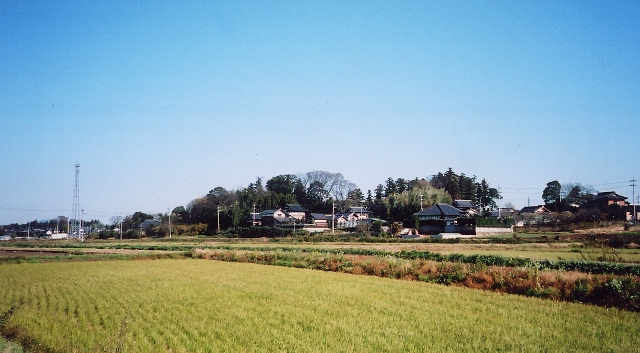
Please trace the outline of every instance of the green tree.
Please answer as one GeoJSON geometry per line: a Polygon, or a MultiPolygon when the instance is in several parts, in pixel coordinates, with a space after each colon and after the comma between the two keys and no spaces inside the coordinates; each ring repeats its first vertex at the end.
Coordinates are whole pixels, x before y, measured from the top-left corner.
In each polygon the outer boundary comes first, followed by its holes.
{"type": "Polygon", "coordinates": [[[267,181],[266,186],[267,190],[274,193],[281,194],[293,194],[294,192],[295,185],[299,182],[299,178],[297,176],[289,174],[279,175],[272,178],[267,181]]]}
{"type": "Polygon", "coordinates": [[[361,206],[364,201],[364,195],[360,189],[356,187],[356,189],[350,191],[348,194],[347,200],[349,205],[361,206]]]}
{"type": "Polygon", "coordinates": [[[444,173],[445,181],[445,189],[451,196],[453,200],[459,199],[458,198],[460,190],[459,176],[454,172],[451,167],[444,173]]]}
{"type": "Polygon", "coordinates": [[[396,193],[397,193],[397,186],[394,180],[390,177],[386,180],[384,195],[386,197],[388,197],[396,193]]]}
{"type": "Polygon", "coordinates": [[[486,210],[497,206],[495,201],[501,198],[501,196],[498,190],[489,186],[485,179],[482,179],[482,181],[476,185],[476,201],[483,210],[486,210]]]}
{"type": "Polygon", "coordinates": [[[542,194],[542,198],[547,205],[555,203],[560,203],[561,199],[561,190],[562,188],[560,183],[556,180],[546,183],[546,188],[544,189],[542,194]]]}
{"type": "Polygon", "coordinates": [[[384,196],[384,187],[382,184],[378,184],[376,188],[375,189],[375,200],[382,200],[384,196]]]}
{"type": "Polygon", "coordinates": [[[294,194],[296,198],[297,203],[300,204],[304,204],[306,199],[306,195],[307,195],[306,189],[303,184],[299,179],[295,184],[294,189],[294,194]]]}
{"type": "Polygon", "coordinates": [[[470,200],[475,203],[475,201],[477,190],[477,184],[475,176],[471,177],[467,177],[463,172],[459,177],[458,184],[459,182],[458,191],[459,189],[459,194],[457,199],[470,200]]]}
{"type": "Polygon", "coordinates": [[[367,194],[365,202],[365,206],[370,209],[372,209],[371,208],[373,204],[373,197],[371,191],[372,190],[367,190],[367,194]]]}

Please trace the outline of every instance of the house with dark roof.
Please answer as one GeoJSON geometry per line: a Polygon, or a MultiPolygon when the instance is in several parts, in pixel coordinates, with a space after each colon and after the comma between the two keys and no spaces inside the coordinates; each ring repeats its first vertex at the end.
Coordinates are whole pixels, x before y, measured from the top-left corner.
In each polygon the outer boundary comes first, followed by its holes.
{"type": "Polygon", "coordinates": [[[470,216],[479,214],[480,212],[477,206],[470,200],[456,200],[453,202],[453,206],[458,209],[464,212],[468,215],[470,216]]]}
{"type": "Polygon", "coordinates": [[[600,192],[594,196],[593,201],[596,205],[601,206],[609,206],[615,204],[617,204],[622,207],[627,206],[627,197],[622,196],[613,191],[609,191],[605,192],[600,192]]]}
{"type": "Polygon", "coordinates": [[[464,214],[461,210],[454,207],[450,205],[442,203],[439,203],[417,213],[416,214],[419,220],[438,220],[453,221],[458,218],[463,216],[464,214]]]}
{"type": "Polygon", "coordinates": [[[465,217],[466,213],[459,209],[447,204],[439,203],[430,207],[415,214],[419,221],[419,230],[420,234],[428,234],[432,235],[442,233],[476,234],[475,223],[475,219],[465,217]]]}
{"type": "Polygon", "coordinates": [[[285,208],[285,211],[288,217],[294,218],[298,221],[305,221],[306,217],[310,212],[311,211],[307,209],[298,204],[287,204],[285,208]]]}
{"type": "Polygon", "coordinates": [[[262,225],[266,225],[271,226],[281,223],[285,223],[287,220],[287,215],[283,210],[279,209],[268,209],[270,210],[265,210],[260,213],[260,221],[262,225]]]}
{"type": "Polygon", "coordinates": [[[371,218],[371,212],[365,207],[353,206],[355,207],[350,207],[349,212],[354,214],[357,216],[358,220],[362,220],[371,218]]]}
{"type": "Polygon", "coordinates": [[[319,213],[311,213],[310,215],[311,223],[313,226],[318,227],[323,227],[325,228],[329,226],[329,222],[327,216],[323,214],[319,213]]]}
{"type": "Polygon", "coordinates": [[[549,213],[551,211],[548,209],[543,205],[538,205],[536,206],[529,206],[522,208],[519,212],[520,215],[527,213],[531,213],[540,215],[541,214],[549,213]]]}

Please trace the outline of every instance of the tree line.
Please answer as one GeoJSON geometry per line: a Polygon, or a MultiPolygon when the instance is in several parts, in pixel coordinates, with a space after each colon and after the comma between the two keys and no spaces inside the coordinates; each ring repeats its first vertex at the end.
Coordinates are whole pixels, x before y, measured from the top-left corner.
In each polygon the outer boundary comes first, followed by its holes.
{"type": "Polygon", "coordinates": [[[554,220],[558,219],[564,222],[580,222],[617,221],[626,220],[626,207],[620,205],[616,203],[610,205],[603,203],[599,203],[595,202],[596,191],[592,186],[575,183],[569,183],[561,184],[557,179],[547,183],[541,195],[547,209],[553,212],[554,220]]]}
{"type": "Polygon", "coordinates": [[[435,174],[430,177],[409,179],[389,177],[374,189],[364,192],[340,173],[334,173],[326,171],[311,171],[300,175],[288,174],[277,175],[265,181],[260,177],[245,187],[238,190],[228,190],[221,186],[214,187],[205,195],[195,199],[185,206],[176,207],[168,214],[151,214],[139,212],[123,217],[113,217],[111,228],[104,231],[103,237],[116,236],[115,228],[123,228],[123,238],[137,238],[144,232],[148,236],[163,236],[169,234],[169,217],[174,234],[186,233],[209,234],[250,224],[251,214],[260,212],[267,209],[285,208],[287,204],[300,204],[314,213],[330,214],[345,211],[354,206],[366,207],[375,218],[391,222],[400,222],[407,227],[415,227],[416,221],[414,214],[437,203],[451,203],[456,199],[467,199],[478,204],[484,209],[495,206],[495,200],[500,198],[498,191],[490,187],[484,178],[479,182],[476,177],[467,177],[464,173],[457,175],[450,167],[446,172],[435,174]],[[143,221],[152,219],[159,221],[162,225],[143,230],[138,227],[143,221]]]}
{"type": "Polygon", "coordinates": [[[469,178],[462,174],[458,175],[450,168],[444,173],[438,173],[430,178],[396,179],[390,177],[383,183],[378,184],[374,190],[367,190],[366,194],[355,184],[349,181],[340,173],[333,173],[325,171],[313,171],[299,175],[285,174],[275,176],[265,182],[260,178],[239,190],[229,191],[219,186],[211,190],[204,196],[193,200],[185,207],[176,207],[172,212],[172,219],[175,224],[207,224],[207,233],[212,233],[218,229],[229,229],[246,224],[251,218],[251,213],[269,209],[285,208],[289,204],[300,204],[314,213],[330,214],[333,210],[337,213],[345,211],[354,206],[366,207],[374,217],[391,222],[401,222],[408,227],[414,227],[416,223],[414,214],[436,203],[450,203],[457,198],[463,197],[479,204],[485,209],[495,205],[495,200],[500,197],[499,192],[489,186],[485,179],[478,181],[476,177],[469,178]]]}

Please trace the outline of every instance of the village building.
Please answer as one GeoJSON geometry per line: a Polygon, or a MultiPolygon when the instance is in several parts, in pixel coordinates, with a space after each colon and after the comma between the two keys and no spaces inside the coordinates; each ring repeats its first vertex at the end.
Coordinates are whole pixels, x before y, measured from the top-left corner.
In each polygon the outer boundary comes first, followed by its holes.
{"type": "Polygon", "coordinates": [[[474,218],[467,218],[465,212],[450,205],[442,203],[438,203],[426,209],[415,214],[418,218],[419,222],[419,230],[420,234],[424,234],[433,235],[441,233],[457,233],[469,235],[470,234],[476,235],[476,223],[474,218]]]}

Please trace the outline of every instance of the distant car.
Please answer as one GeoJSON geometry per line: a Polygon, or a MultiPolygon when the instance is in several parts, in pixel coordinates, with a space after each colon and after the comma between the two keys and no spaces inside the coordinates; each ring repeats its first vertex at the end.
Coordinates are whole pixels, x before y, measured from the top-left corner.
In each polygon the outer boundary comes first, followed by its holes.
{"type": "Polygon", "coordinates": [[[4,236],[0,236],[0,241],[6,241],[11,240],[11,237],[7,235],[2,235],[4,236]]]}

